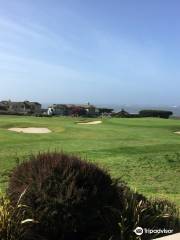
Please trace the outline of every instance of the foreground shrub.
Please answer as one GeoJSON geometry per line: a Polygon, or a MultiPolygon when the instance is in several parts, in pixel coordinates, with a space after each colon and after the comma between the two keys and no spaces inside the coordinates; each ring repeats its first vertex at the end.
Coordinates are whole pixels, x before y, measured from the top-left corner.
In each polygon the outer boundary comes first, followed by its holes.
{"type": "Polygon", "coordinates": [[[21,198],[24,194],[26,192],[23,192],[20,196],[16,204],[13,206],[7,196],[3,194],[0,194],[0,239],[3,240],[18,240],[23,239],[26,234],[27,237],[27,229],[31,226],[37,222],[32,218],[33,215],[31,209],[25,205],[21,204],[21,198]]]}
{"type": "MultiPolygon", "coordinates": [[[[30,160],[19,165],[12,172],[9,183],[8,192],[13,207],[17,205],[20,194],[26,189],[25,193],[21,199],[21,202],[32,209],[33,214],[33,218],[37,220],[38,224],[28,225],[22,239],[20,240],[33,240],[37,239],[46,240],[77,240],[130,240],[141,239],[132,231],[137,227],[156,229],[163,228],[172,229],[177,233],[179,229],[179,225],[178,212],[175,206],[167,201],[157,200],[150,201],[140,194],[132,191],[121,181],[112,180],[109,174],[95,165],[82,160],[77,157],[56,152],[54,153],[46,153],[31,157],[30,160]]],[[[142,239],[153,239],[156,235],[143,235],[142,239]]]]}
{"type": "Polygon", "coordinates": [[[118,234],[119,230],[118,220],[119,212],[121,207],[120,192],[117,183],[113,182],[109,174],[99,168],[95,165],[81,160],[74,156],[69,156],[62,153],[47,153],[36,156],[32,156],[30,161],[25,162],[15,168],[10,179],[8,191],[9,196],[12,202],[16,204],[20,194],[25,188],[27,190],[21,201],[32,208],[36,218],[40,223],[31,230],[49,239],[107,239],[113,235],[118,234]]]}

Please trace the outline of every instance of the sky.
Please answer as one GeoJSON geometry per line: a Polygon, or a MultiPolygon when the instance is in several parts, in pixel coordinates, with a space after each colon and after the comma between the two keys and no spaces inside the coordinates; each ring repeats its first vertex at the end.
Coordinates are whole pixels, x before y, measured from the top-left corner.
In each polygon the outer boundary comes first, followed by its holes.
{"type": "Polygon", "coordinates": [[[149,1],[139,0],[16,0],[7,1],[0,0],[0,100],[10,99],[16,101],[30,100],[45,103],[74,103],[113,104],[142,105],[180,105],[180,13],[180,0],[153,0],[149,1]]]}

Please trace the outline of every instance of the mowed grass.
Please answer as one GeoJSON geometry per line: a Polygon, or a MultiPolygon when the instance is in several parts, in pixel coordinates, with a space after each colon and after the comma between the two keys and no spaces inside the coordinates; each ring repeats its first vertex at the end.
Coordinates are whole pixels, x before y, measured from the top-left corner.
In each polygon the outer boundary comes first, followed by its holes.
{"type": "MultiPolygon", "coordinates": [[[[173,133],[180,130],[180,121],[171,119],[170,120],[150,118],[131,119],[117,118],[102,119],[102,124],[92,125],[78,125],[77,122],[83,120],[82,118],[60,117],[46,118],[11,116],[0,116],[0,170],[2,171],[10,169],[14,167],[18,158],[21,159],[26,158],[29,154],[53,150],[75,153],[108,169],[113,177],[119,177],[124,180],[133,188],[149,197],[159,197],[166,198],[174,202],[180,207],[180,155],[180,135],[173,133]],[[8,131],[9,127],[48,127],[53,133],[45,134],[31,134],[19,133],[8,131]]],[[[5,191],[5,184],[1,183],[1,188],[5,191]]],[[[91,121],[97,119],[88,119],[91,121]]]]}

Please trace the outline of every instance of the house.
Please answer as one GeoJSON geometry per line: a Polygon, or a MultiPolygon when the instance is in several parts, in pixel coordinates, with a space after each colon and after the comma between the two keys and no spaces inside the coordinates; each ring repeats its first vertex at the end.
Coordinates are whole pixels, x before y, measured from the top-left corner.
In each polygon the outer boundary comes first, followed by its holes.
{"type": "Polygon", "coordinates": [[[122,110],[116,113],[115,114],[116,117],[129,117],[130,115],[130,113],[129,113],[123,109],[120,109],[122,110]]]}
{"type": "Polygon", "coordinates": [[[93,116],[97,114],[95,106],[91,105],[88,103],[87,105],[69,104],[54,104],[48,107],[48,115],[53,115],[68,116],[72,115],[73,116],[82,116],[86,115],[89,116],[93,116]]]}
{"type": "Polygon", "coordinates": [[[80,105],[78,106],[84,109],[85,109],[87,115],[92,116],[97,115],[97,110],[95,106],[90,104],[89,102],[88,104],[84,105],[80,105]]]}
{"type": "Polygon", "coordinates": [[[0,104],[0,112],[4,112],[8,111],[8,106],[9,108],[8,103],[8,101],[1,101],[0,104]]]}
{"type": "Polygon", "coordinates": [[[67,115],[67,110],[68,112],[67,106],[64,104],[54,104],[48,107],[48,113],[47,111],[48,115],[67,115]]]}
{"type": "Polygon", "coordinates": [[[23,102],[13,102],[9,101],[9,105],[8,112],[17,113],[25,113],[25,106],[23,102]]]}
{"type": "Polygon", "coordinates": [[[33,102],[25,101],[23,102],[25,107],[25,112],[27,113],[29,113],[32,114],[30,113],[34,114],[35,113],[36,114],[41,112],[41,104],[37,102],[33,102]]]}
{"type": "Polygon", "coordinates": [[[111,115],[114,109],[108,108],[98,108],[99,115],[111,115]]]}
{"type": "Polygon", "coordinates": [[[1,101],[0,104],[0,111],[1,113],[10,114],[36,114],[41,112],[41,104],[37,102],[31,102],[27,101],[21,102],[15,102],[8,100],[10,101],[1,101]]]}

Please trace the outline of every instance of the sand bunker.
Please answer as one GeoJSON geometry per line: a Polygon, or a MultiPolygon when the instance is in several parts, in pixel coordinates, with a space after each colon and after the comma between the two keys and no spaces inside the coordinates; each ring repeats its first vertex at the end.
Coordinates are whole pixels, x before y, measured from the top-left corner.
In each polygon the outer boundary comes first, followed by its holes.
{"type": "Polygon", "coordinates": [[[77,124],[86,125],[90,125],[99,124],[103,122],[101,121],[93,121],[89,122],[80,122],[77,124]]]}
{"type": "Polygon", "coordinates": [[[173,132],[176,134],[180,134],[180,131],[175,131],[177,132],[173,132]]]}
{"type": "Polygon", "coordinates": [[[47,128],[41,128],[29,127],[27,128],[9,128],[8,130],[17,132],[28,133],[35,133],[42,134],[49,133],[52,131],[47,128]]]}

